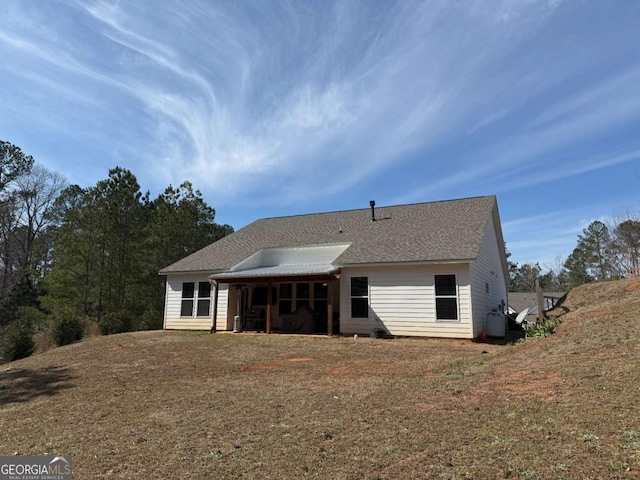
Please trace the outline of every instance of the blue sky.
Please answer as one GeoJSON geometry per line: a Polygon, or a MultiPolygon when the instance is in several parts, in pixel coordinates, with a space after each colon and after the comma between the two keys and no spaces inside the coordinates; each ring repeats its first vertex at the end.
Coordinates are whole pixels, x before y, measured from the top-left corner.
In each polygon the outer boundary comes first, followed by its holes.
{"type": "Polygon", "coordinates": [[[16,144],[43,165],[66,176],[70,183],[88,186],[107,176],[108,169],[118,165],[131,169],[145,190],[157,195],[168,185],[190,180],[217,211],[217,221],[239,228],[260,217],[367,207],[370,199],[384,205],[497,194],[507,246],[517,262],[538,261],[545,265],[572,252],[577,234],[593,220],[640,208],[640,2],[629,0],[601,0],[353,1],[220,1],[202,0],[79,1],[3,0],[0,27],[0,138],[16,144]]]}

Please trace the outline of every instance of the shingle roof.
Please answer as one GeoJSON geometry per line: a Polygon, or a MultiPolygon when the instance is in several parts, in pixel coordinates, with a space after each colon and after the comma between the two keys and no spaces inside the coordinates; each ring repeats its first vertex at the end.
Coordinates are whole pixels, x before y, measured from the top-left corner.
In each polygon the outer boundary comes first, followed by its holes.
{"type": "Polygon", "coordinates": [[[348,243],[352,244],[334,262],[339,266],[366,264],[406,262],[455,261],[469,261],[477,258],[488,220],[493,216],[499,241],[503,241],[495,196],[487,196],[454,200],[375,208],[376,221],[370,221],[370,208],[353,210],[260,219],[179,261],[161,270],[159,274],[205,271],[209,272],[224,271],[263,248],[288,247],[337,243],[348,243]]]}
{"type": "MultiPolygon", "coordinates": [[[[514,311],[519,312],[526,308],[535,309],[530,311],[530,313],[537,313],[537,296],[535,292],[509,292],[508,296],[509,300],[509,305],[514,311]]],[[[551,304],[547,299],[555,300],[556,301],[562,298],[566,294],[563,292],[543,292],[543,297],[547,305],[550,306],[551,304]]]]}

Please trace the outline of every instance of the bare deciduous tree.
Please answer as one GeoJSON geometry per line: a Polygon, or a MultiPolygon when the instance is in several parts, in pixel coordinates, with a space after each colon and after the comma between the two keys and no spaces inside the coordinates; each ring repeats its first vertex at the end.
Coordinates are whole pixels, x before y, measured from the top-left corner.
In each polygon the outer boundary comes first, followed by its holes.
{"type": "Polygon", "coordinates": [[[41,166],[35,165],[30,173],[21,177],[16,180],[16,194],[19,204],[19,218],[21,230],[18,240],[21,251],[23,267],[39,270],[46,269],[48,249],[44,244],[38,250],[38,242],[48,229],[54,225],[55,219],[54,210],[56,201],[62,191],[66,186],[67,182],[60,174],[52,172],[41,166]]]}

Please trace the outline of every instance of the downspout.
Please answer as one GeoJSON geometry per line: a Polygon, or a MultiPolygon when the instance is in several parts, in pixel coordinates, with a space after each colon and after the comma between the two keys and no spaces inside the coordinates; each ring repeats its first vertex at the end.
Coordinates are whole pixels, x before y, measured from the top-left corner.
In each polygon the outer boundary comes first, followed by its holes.
{"type": "Polygon", "coordinates": [[[218,308],[218,282],[215,280],[210,280],[210,282],[214,287],[214,297],[213,314],[212,325],[210,331],[210,333],[214,333],[216,332],[216,328],[218,308]]]}

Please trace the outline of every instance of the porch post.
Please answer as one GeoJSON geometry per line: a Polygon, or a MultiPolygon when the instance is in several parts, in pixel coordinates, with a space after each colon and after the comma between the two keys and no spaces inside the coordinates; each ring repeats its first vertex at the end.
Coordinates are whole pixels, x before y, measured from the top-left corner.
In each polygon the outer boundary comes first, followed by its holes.
{"type": "Polygon", "coordinates": [[[333,281],[327,281],[328,295],[327,318],[327,334],[330,338],[333,334],[333,305],[332,307],[333,299],[333,281]]]}
{"type": "Polygon", "coordinates": [[[236,285],[236,316],[240,316],[241,315],[242,303],[242,296],[241,292],[242,286],[240,285],[236,285]]]}
{"type": "Polygon", "coordinates": [[[267,285],[267,303],[266,320],[266,324],[265,328],[266,334],[271,334],[272,322],[272,294],[272,284],[270,280],[267,285]]]}
{"type": "Polygon", "coordinates": [[[219,285],[217,281],[213,280],[211,282],[214,287],[214,296],[213,315],[212,326],[210,332],[210,333],[214,333],[216,332],[216,328],[218,308],[218,287],[219,285]]]}

